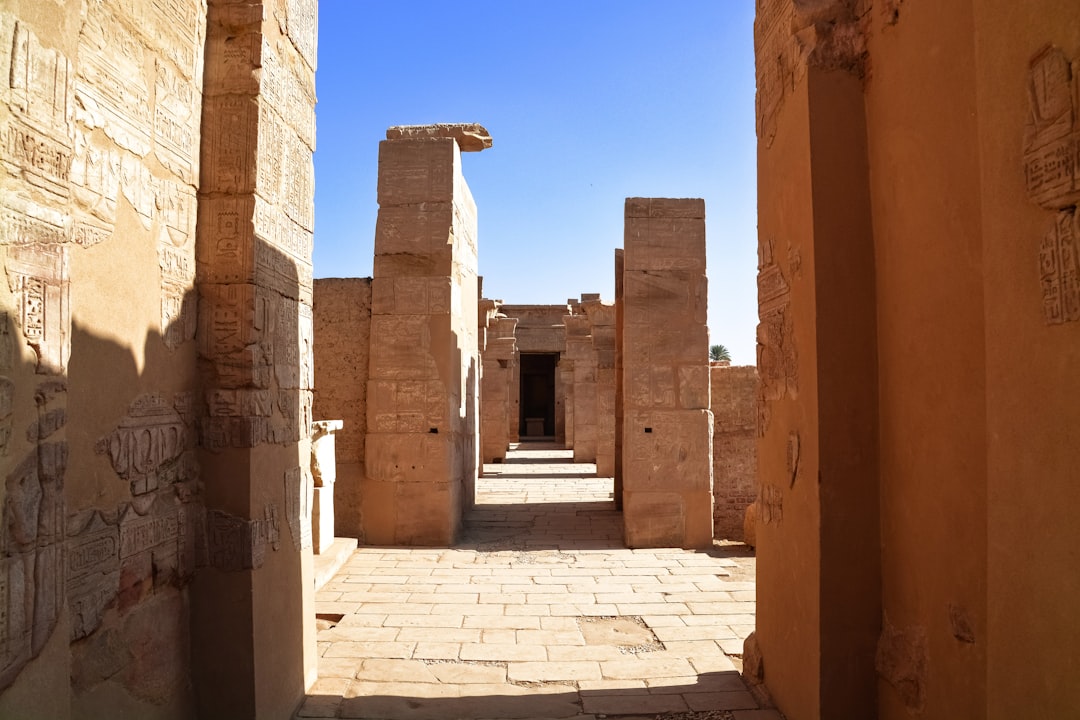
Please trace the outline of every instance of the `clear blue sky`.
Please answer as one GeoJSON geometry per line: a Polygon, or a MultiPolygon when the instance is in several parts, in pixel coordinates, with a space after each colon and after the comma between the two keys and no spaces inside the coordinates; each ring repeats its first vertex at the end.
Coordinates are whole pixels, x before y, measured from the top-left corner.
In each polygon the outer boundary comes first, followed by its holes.
{"type": "Polygon", "coordinates": [[[613,250],[622,245],[625,197],[703,197],[706,201],[711,342],[727,345],[736,364],[755,363],[756,287],[756,172],[754,127],[753,0],[570,0],[475,2],[320,0],[318,32],[315,277],[371,276],[373,260],[378,144],[389,125],[479,121],[493,134],[493,148],[463,155],[464,172],[478,206],[480,271],[486,296],[512,303],[559,303],[588,291],[613,300],[613,250]]]}

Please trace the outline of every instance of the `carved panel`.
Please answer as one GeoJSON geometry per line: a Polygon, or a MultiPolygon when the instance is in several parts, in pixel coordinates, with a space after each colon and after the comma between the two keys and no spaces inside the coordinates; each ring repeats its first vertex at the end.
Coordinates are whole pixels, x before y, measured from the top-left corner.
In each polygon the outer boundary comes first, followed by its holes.
{"type": "Polygon", "coordinates": [[[1039,264],[1045,324],[1049,325],[1080,321],[1080,226],[1075,209],[1057,213],[1054,224],[1044,236],[1039,251],[1039,264]]]}
{"type": "Polygon", "coordinates": [[[312,509],[314,501],[314,485],[311,477],[307,470],[301,467],[297,467],[285,471],[286,517],[295,550],[307,549],[312,547],[312,509]]]}
{"type": "Polygon", "coordinates": [[[1026,189],[1030,198],[1044,208],[1060,210],[1075,204],[1080,200],[1080,123],[1078,119],[1077,97],[1078,71],[1061,50],[1047,45],[1031,62],[1028,77],[1028,116],[1024,136],[1024,169],[1026,189]]]}
{"type": "Polygon", "coordinates": [[[73,101],[71,64],[59,51],[43,48],[32,31],[11,15],[4,13],[0,16],[0,68],[3,72],[0,76],[0,99],[7,103],[9,108],[37,133],[56,141],[70,139],[73,101]]]}
{"type": "Polygon", "coordinates": [[[100,626],[104,612],[114,601],[118,593],[120,573],[119,535],[117,524],[108,524],[98,511],[91,511],[88,518],[73,517],[69,525],[69,537],[67,547],[67,600],[71,615],[71,639],[76,640],[89,635],[100,626]]]}
{"type": "Polygon", "coordinates": [[[203,4],[200,0],[152,0],[153,15],[152,32],[146,32],[153,46],[172,62],[187,79],[198,79],[201,74],[201,53],[204,45],[205,33],[205,12],[203,4]]]}
{"type": "Polygon", "coordinates": [[[159,266],[161,273],[161,335],[166,346],[174,350],[184,342],[193,339],[195,335],[197,315],[197,298],[194,288],[195,267],[194,258],[190,251],[161,243],[158,248],[159,266]]]}
{"type": "Polygon", "coordinates": [[[99,454],[107,454],[114,469],[120,477],[130,482],[132,494],[136,496],[151,492],[160,486],[188,479],[193,469],[193,458],[181,459],[191,444],[188,431],[180,415],[159,394],[143,394],[130,404],[128,414],[120,422],[114,431],[97,442],[96,449],[99,454]]]}
{"type": "Polygon", "coordinates": [[[67,198],[73,150],[68,141],[59,141],[21,122],[11,120],[0,125],[0,158],[10,174],[37,188],[62,200],[67,198]]]}
{"type": "Polygon", "coordinates": [[[70,352],[70,317],[68,252],[65,247],[56,245],[10,246],[6,266],[9,288],[17,298],[17,321],[28,344],[37,354],[36,372],[40,374],[64,374],[70,352]]]}
{"type": "Polygon", "coordinates": [[[230,571],[259,568],[263,565],[268,545],[275,551],[279,548],[280,536],[277,505],[270,504],[265,507],[263,519],[246,520],[215,510],[207,512],[207,537],[210,565],[221,570],[230,571]]]}
{"type": "Polygon", "coordinates": [[[115,220],[117,203],[119,195],[120,161],[119,152],[114,148],[101,148],[94,144],[89,132],[82,131],[76,134],[75,147],[70,176],[73,196],[77,203],[110,230],[115,220]]]}
{"type": "Polygon", "coordinates": [[[316,3],[309,0],[286,0],[286,21],[289,38],[292,42],[309,67],[314,71],[316,64],[317,18],[316,3]]]}
{"type": "Polygon", "coordinates": [[[68,241],[72,233],[72,222],[70,217],[63,212],[31,201],[14,193],[5,192],[0,198],[0,244],[11,245],[60,244],[68,241]]]}
{"type": "Polygon", "coordinates": [[[144,69],[145,49],[143,42],[127,29],[109,6],[100,0],[86,2],[85,18],[79,38],[79,70],[76,85],[77,97],[84,111],[81,116],[90,127],[100,126],[117,144],[141,157],[149,152],[153,121],[150,91],[144,69]]]}
{"type": "MultiPolygon", "coordinates": [[[[757,330],[757,365],[759,370],[761,398],[759,420],[759,433],[763,433],[767,424],[768,412],[765,401],[798,396],[798,356],[790,307],[791,299],[790,285],[774,254],[774,242],[772,238],[762,238],[759,247],[758,293],[759,299],[759,324],[757,330]]],[[[789,261],[799,255],[789,250],[789,261]]]]}

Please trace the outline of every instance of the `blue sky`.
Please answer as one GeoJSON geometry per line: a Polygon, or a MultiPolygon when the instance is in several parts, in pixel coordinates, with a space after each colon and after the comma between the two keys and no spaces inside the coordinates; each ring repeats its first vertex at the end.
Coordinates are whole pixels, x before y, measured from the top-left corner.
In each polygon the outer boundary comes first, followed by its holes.
{"type": "Polygon", "coordinates": [[[389,125],[479,121],[495,139],[492,149],[463,155],[464,172],[478,206],[480,271],[486,296],[514,303],[559,303],[589,291],[613,300],[613,250],[622,245],[625,197],[703,197],[706,201],[711,342],[727,345],[736,364],[754,364],[756,316],[756,170],[754,129],[753,0],[581,0],[440,2],[416,0],[410,3],[320,0],[318,32],[315,277],[371,276],[375,222],[378,144],[389,125]]]}

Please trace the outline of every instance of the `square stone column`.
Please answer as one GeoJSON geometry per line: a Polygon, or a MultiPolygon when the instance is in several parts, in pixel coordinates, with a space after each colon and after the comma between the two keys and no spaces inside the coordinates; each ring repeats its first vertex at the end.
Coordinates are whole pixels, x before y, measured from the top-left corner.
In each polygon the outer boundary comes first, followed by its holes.
{"type": "Polygon", "coordinates": [[[567,355],[573,364],[573,413],[574,423],[573,438],[574,462],[596,462],[597,437],[596,360],[592,345],[591,326],[588,316],[582,313],[565,317],[567,340],[567,355]]]}
{"type": "Polygon", "coordinates": [[[601,477],[613,477],[615,469],[615,374],[616,312],[614,304],[602,302],[598,299],[582,303],[590,322],[593,352],[596,364],[596,454],[597,475],[601,477]]]}
{"type": "Polygon", "coordinates": [[[316,3],[290,3],[287,27],[281,5],[210,0],[208,11],[196,258],[199,301],[197,338],[203,384],[200,461],[206,506],[208,566],[197,573],[192,592],[192,673],[201,716],[284,717],[292,713],[315,678],[314,581],[310,532],[303,532],[303,510],[310,493],[310,435],[312,396],[312,289],[314,94],[316,3]]]}
{"type": "Polygon", "coordinates": [[[517,318],[497,317],[491,323],[486,351],[483,355],[481,430],[482,443],[481,452],[484,463],[500,462],[505,458],[508,447],[513,369],[516,365],[516,340],[514,333],[518,322],[517,318]]]}
{"type": "Polygon", "coordinates": [[[616,509],[623,510],[623,448],[624,396],[623,354],[624,296],[624,249],[615,249],[615,283],[615,312],[616,316],[615,333],[615,428],[614,451],[614,494],[616,509]]]}
{"type": "Polygon", "coordinates": [[[368,543],[407,545],[452,545],[460,527],[463,503],[475,483],[477,468],[478,290],[477,281],[476,207],[461,171],[461,142],[468,146],[479,137],[490,139],[480,126],[426,126],[414,128],[391,128],[380,145],[378,195],[380,206],[376,228],[368,395],[368,433],[366,443],[366,477],[362,500],[368,543]]]}
{"type": "Polygon", "coordinates": [[[664,199],[628,198],[625,207],[625,245],[623,287],[625,322],[623,330],[624,392],[623,480],[625,539],[629,547],[709,547],[712,541],[712,417],[709,407],[709,383],[704,201],[699,199],[664,199]]]}

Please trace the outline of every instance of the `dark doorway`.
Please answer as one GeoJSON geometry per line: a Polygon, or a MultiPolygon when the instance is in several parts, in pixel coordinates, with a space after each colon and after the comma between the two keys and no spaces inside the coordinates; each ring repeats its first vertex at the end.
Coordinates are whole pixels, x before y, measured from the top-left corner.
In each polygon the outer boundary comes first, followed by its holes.
{"type": "Polygon", "coordinates": [[[523,353],[519,356],[520,366],[520,403],[519,436],[524,437],[538,437],[537,431],[543,428],[539,436],[555,437],[555,371],[558,360],[558,353],[523,353]]]}

